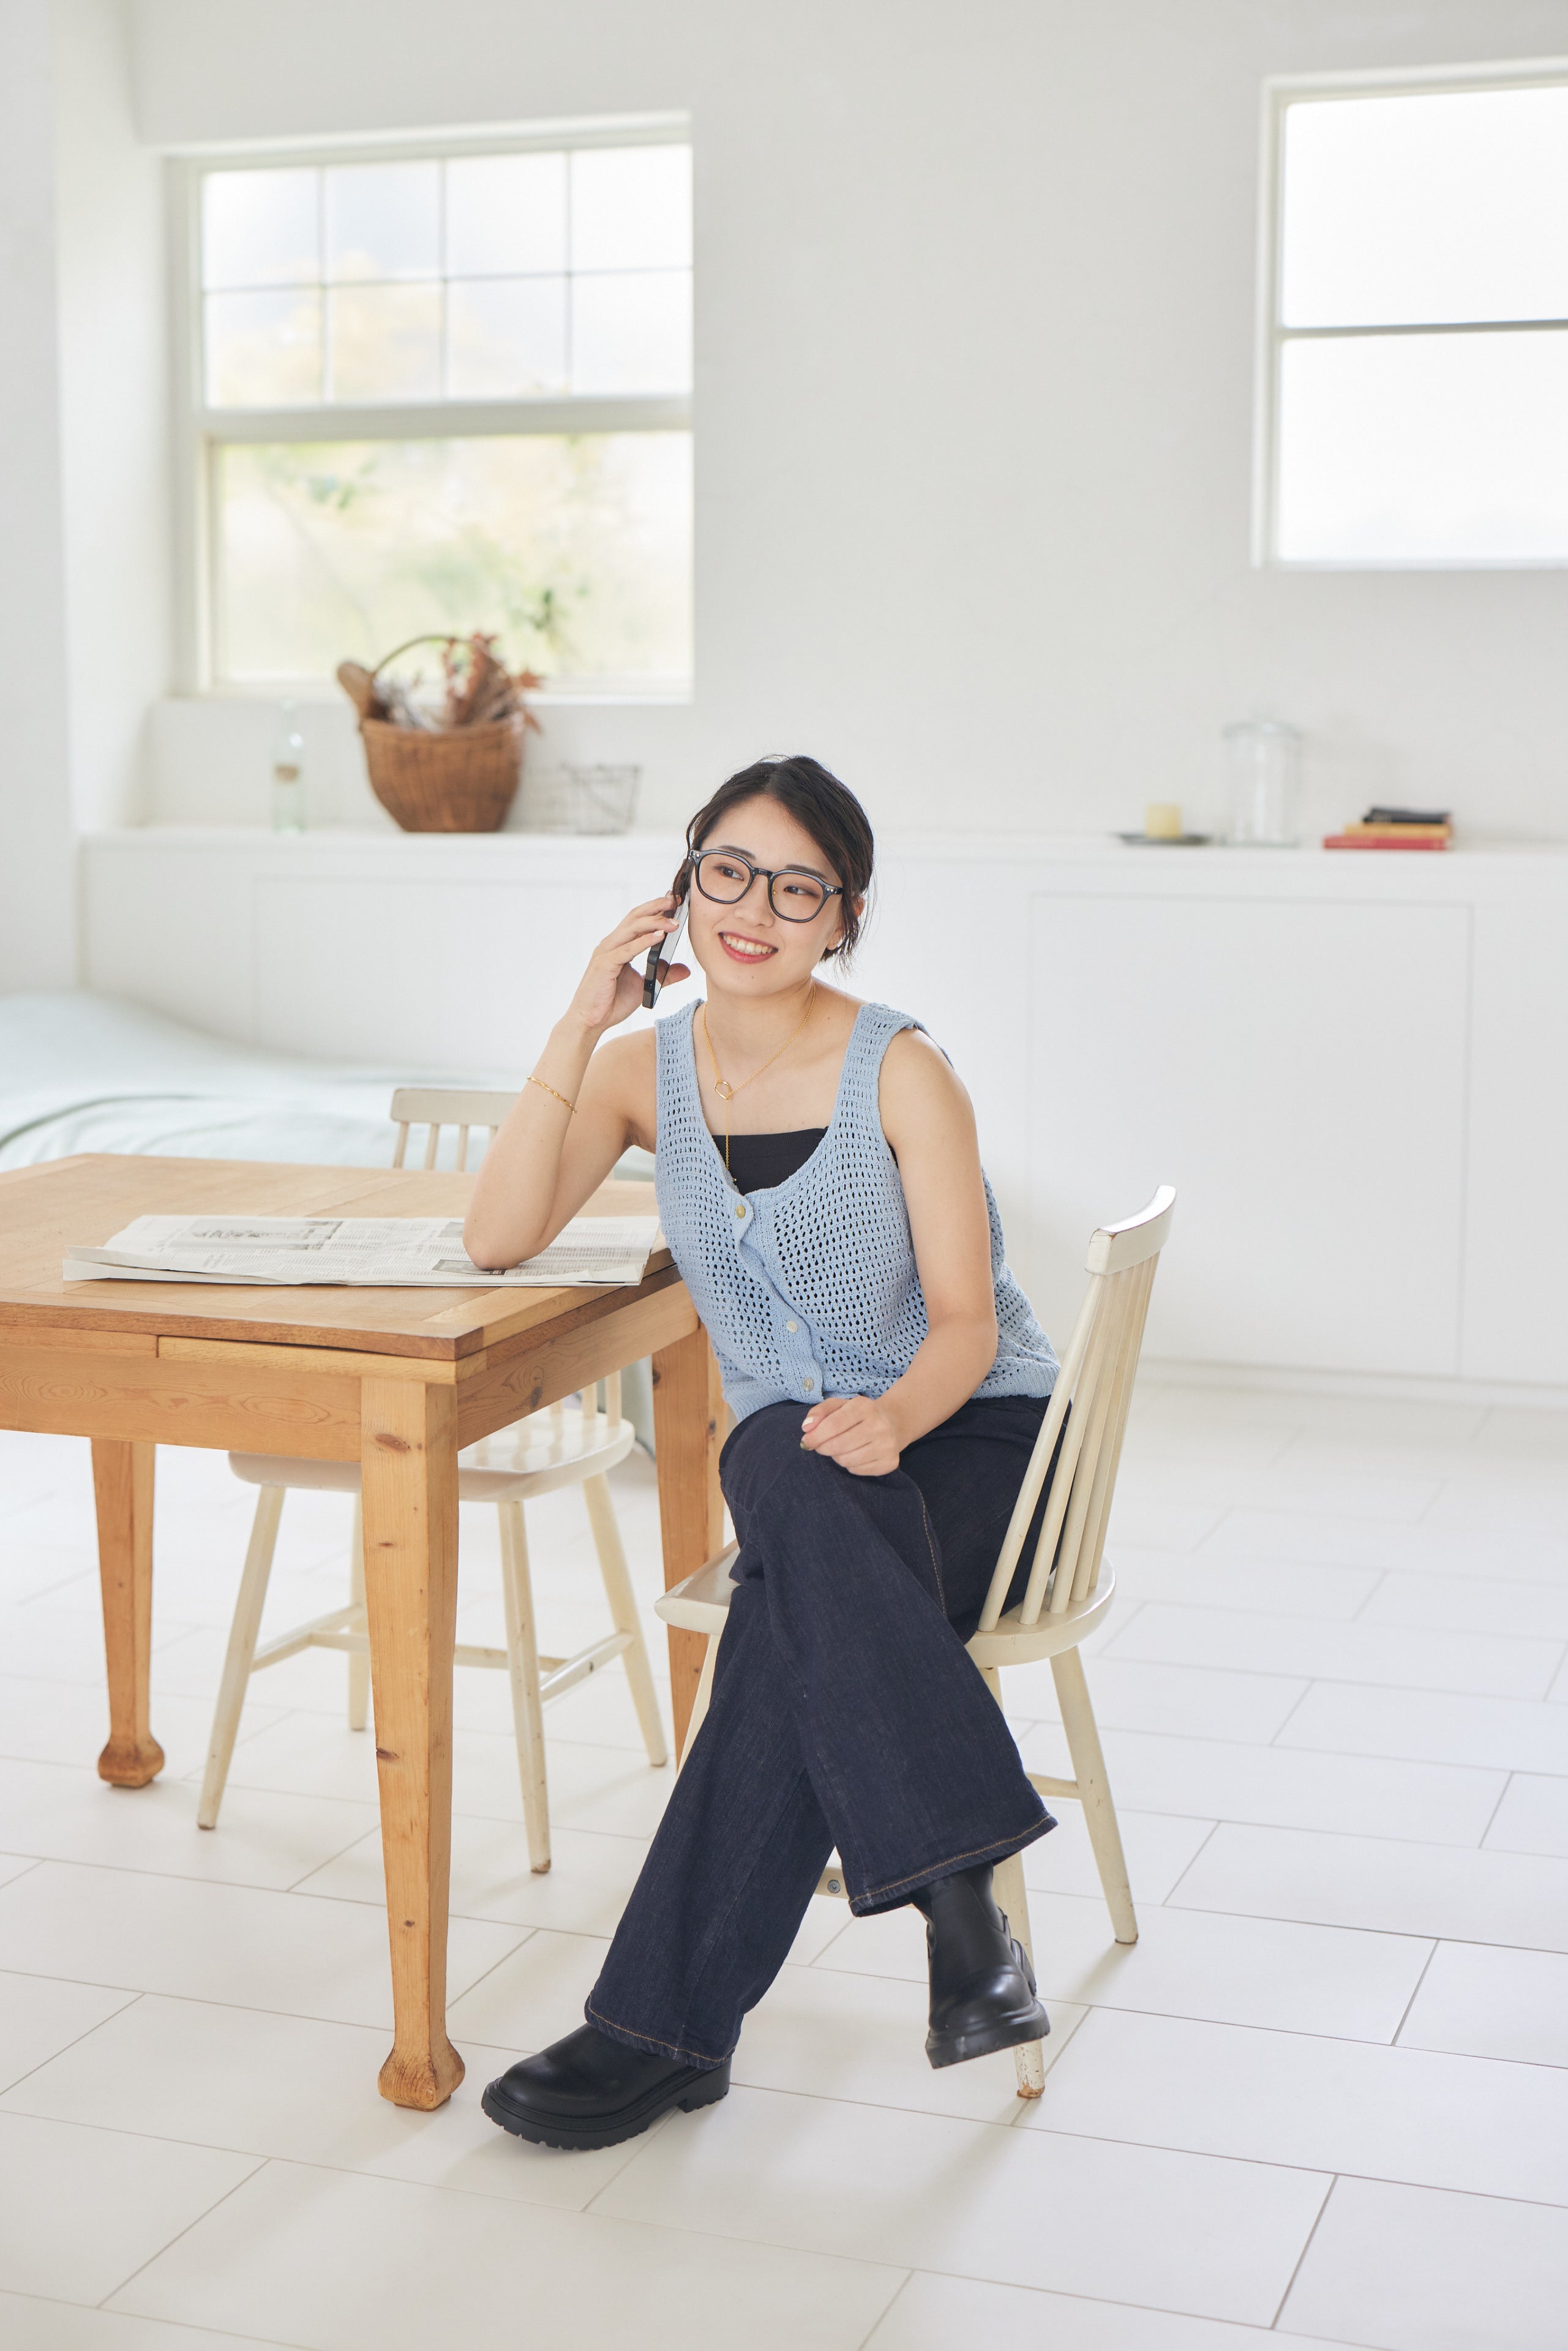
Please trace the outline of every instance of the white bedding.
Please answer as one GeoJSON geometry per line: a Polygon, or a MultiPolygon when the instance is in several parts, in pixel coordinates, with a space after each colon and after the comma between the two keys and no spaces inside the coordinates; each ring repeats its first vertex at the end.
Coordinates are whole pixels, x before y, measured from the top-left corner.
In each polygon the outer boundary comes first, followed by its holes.
{"type": "MultiPolygon", "coordinates": [[[[78,992],[0,996],[0,1169],[84,1152],[110,1152],[372,1166],[388,1165],[395,1135],[388,1116],[392,1089],[398,1083],[464,1083],[504,1087],[520,1084],[521,1073],[326,1063],[294,1056],[261,1053],[197,1031],[121,998],[78,992]]],[[[442,1165],[455,1164],[455,1131],[443,1136],[442,1165]]]]}

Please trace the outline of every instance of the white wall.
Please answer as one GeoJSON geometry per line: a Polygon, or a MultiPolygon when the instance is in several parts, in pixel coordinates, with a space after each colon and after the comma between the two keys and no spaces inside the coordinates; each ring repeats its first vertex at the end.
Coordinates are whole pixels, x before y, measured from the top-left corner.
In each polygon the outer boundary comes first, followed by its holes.
{"type": "MultiPolygon", "coordinates": [[[[964,11],[933,0],[450,0],[438,17],[404,0],[132,0],[137,120],[148,142],[173,145],[678,108],[693,115],[697,154],[698,695],[689,709],[559,713],[549,749],[644,759],[647,821],[679,820],[716,773],[764,748],[809,747],[839,767],[884,822],[1074,830],[1133,821],[1150,797],[1214,804],[1221,725],[1253,711],[1292,717],[1311,738],[1310,821],[1335,822],[1370,796],[1450,799],[1477,831],[1568,838],[1568,574],[1281,574],[1249,568],[1249,504],[1259,84],[1266,74],[1568,53],[1568,0],[992,0],[964,11]]],[[[161,770],[170,814],[256,820],[235,745],[255,720],[215,711],[174,720],[161,770]]],[[[317,788],[329,814],[363,807],[350,744],[324,747],[317,788]]]]}
{"type": "Polygon", "coordinates": [[[81,831],[141,820],[144,813],[145,748],[150,705],[166,688],[170,667],[170,549],[164,232],[161,160],[139,141],[131,117],[127,24],[121,0],[55,0],[53,10],[57,151],[58,310],[66,581],[71,703],[71,800],[81,831]]]}
{"type": "Polygon", "coordinates": [[[46,0],[0,0],[0,641],[5,661],[4,722],[0,728],[0,987],[68,985],[76,973],[73,852],[67,789],[67,695],[58,433],[49,19],[46,0]]]}

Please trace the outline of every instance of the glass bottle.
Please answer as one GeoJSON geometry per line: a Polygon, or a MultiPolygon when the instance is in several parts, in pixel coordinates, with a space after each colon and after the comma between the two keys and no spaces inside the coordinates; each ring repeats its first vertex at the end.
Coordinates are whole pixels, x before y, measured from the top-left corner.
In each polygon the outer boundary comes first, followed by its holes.
{"type": "Polygon", "coordinates": [[[271,822],[274,832],[300,834],[305,829],[304,773],[304,741],[298,724],[297,706],[293,702],[285,702],[279,707],[279,725],[274,739],[271,762],[271,822]]]}
{"type": "Polygon", "coordinates": [[[1230,841],[1244,845],[1294,845],[1298,840],[1301,736],[1296,728],[1278,721],[1256,720],[1233,724],[1224,729],[1231,802],[1230,841]]]}

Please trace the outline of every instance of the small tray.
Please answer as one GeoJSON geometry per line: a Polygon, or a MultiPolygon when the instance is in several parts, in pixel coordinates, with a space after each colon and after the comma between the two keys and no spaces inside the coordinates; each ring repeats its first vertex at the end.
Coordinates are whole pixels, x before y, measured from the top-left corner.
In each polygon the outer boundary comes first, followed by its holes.
{"type": "Polygon", "coordinates": [[[1125,844],[1167,848],[1184,846],[1212,845],[1218,837],[1201,832],[1187,832],[1176,836],[1150,835],[1142,831],[1119,831],[1114,836],[1125,844]]]}

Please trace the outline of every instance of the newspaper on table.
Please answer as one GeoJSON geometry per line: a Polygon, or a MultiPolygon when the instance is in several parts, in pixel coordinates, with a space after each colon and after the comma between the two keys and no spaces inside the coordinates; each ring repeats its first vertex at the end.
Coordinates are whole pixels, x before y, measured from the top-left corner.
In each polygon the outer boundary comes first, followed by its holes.
{"type": "Polygon", "coordinates": [[[659,1236],[656,1215],[573,1217],[546,1250],[499,1272],[476,1267],[463,1248],[461,1219],[230,1217],[147,1216],[136,1218],[101,1248],[71,1247],[64,1259],[64,1280],[121,1279],[248,1286],[353,1285],[435,1287],[634,1285],[642,1280],[659,1236]]]}

